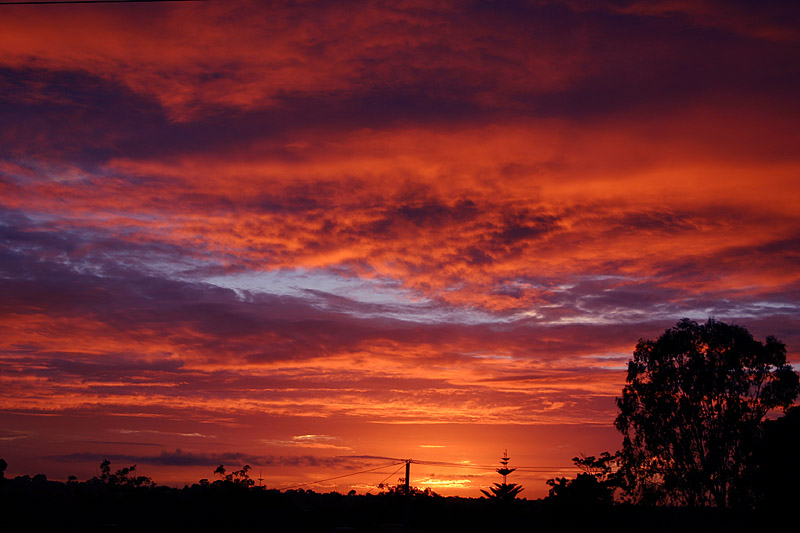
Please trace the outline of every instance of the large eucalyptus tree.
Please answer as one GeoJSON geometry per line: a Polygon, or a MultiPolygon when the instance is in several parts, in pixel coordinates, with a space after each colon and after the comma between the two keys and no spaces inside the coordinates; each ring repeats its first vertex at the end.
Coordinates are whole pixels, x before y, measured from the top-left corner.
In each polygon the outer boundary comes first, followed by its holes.
{"type": "Polygon", "coordinates": [[[639,340],[628,366],[627,383],[617,401],[620,412],[614,423],[624,437],[621,453],[621,473],[631,500],[641,503],[663,503],[683,505],[710,505],[722,507],[746,505],[751,492],[748,484],[763,420],[770,411],[788,407],[798,395],[798,376],[787,363],[785,344],[770,336],[762,345],[743,327],[709,319],[704,325],[684,318],[656,340],[639,340]]]}

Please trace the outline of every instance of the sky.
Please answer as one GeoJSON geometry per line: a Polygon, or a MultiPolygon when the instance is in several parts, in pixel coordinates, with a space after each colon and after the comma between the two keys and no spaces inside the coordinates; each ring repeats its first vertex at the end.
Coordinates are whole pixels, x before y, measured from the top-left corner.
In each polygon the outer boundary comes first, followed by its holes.
{"type": "Polygon", "coordinates": [[[616,450],[622,439],[612,426],[628,360],[639,338],[655,338],[684,317],[704,322],[708,317],[745,326],[759,341],[772,334],[786,343],[790,362],[800,363],[800,10],[794,1],[637,0],[288,2],[214,1],[79,5],[0,5],[0,454],[9,464],[7,475],[91,478],[103,457],[174,487],[210,478],[218,463],[233,471],[248,463],[271,489],[300,486],[318,491],[379,492],[378,482],[397,483],[401,459],[413,459],[411,484],[447,495],[474,496],[501,477],[493,471],[505,449],[528,498],[545,496],[547,478],[573,474],[571,457],[616,450]]]}

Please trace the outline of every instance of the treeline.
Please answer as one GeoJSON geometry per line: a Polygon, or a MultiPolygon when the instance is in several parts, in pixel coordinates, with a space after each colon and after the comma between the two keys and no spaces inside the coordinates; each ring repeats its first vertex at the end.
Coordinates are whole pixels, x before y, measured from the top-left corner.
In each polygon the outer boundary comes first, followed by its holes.
{"type": "Polygon", "coordinates": [[[204,480],[181,489],[157,485],[142,476],[136,476],[132,466],[112,472],[105,460],[100,475],[82,483],[73,478],[67,483],[49,480],[42,474],[0,480],[3,531],[126,532],[354,532],[403,531],[407,519],[410,532],[580,531],[612,529],[621,532],[658,531],[749,531],[768,527],[775,531],[794,531],[780,524],[779,513],[750,510],[737,511],[714,508],[654,507],[604,502],[595,498],[572,499],[553,497],[539,500],[442,497],[428,491],[412,490],[408,497],[399,490],[391,490],[375,495],[323,493],[300,489],[281,491],[253,485],[242,476],[224,475],[212,482],[204,480]]]}

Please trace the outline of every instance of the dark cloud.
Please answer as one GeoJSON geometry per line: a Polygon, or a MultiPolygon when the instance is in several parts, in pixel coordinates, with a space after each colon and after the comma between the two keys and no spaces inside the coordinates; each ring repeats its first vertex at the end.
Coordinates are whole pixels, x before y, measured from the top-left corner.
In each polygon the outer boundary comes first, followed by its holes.
{"type": "MultiPolygon", "coordinates": [[[[718,278],[738,272],[743,264],[754,268],[756,272],[761,271],[762,275],[769,275],[778,272],[790,272],[800,266],[800,236],[792,235],[783,238],[769,239],[765,242],[759,242],[744,246],[740,245],[731,245],[713,253],[682,255],[661,262],[655,274],[660,280],[681,281],[685,283],[712,278],[718,278]]],[[[795,292],[796,288],[792,285],[784,287],[785,291],[795,292]]],[[[736,298],[736,289],[728,292],[731,298],[736,298]]],[[[723,296],[715,293],[711,291],[714,296],[723,296]]]]}
{"type": "MultiPolygon", "coordinates": [[[[615,11],[626,12],[646,17],[667,18],[676,18],[683,24],[695,25],[699,27],[709,27],[724,31],[744,35],[754,39],[773,41],[792,41],[797,39],[797,32],[800,10],[795,3],[782,0],[771,0],[755,3],[744,0],[721,1],[717,0],[705,0],[688,3],[678,3],[664,2],[658,3],[627,0],[607,3],[606,7],[615,11]]],[[[580,0],[569,4],[584,7],[598,7],[590,2],[581,2],[580,0]]]]}
{"type": "Polygon", "coordinates": [[[98,379],[118,379],[123,376],[129,376],[133,380],[140,380],[156,374],[167,374],[171,375],[182,373],[183,361],[175,359],[168,359],[150,362],[139,360],[136,356],[122,357],[118,356],[111,360],[99,360],[93,359],[88,361],[76,360],[65,360],[59,359],[39,362],[56,373],[72,374],[87,378],[98,379]]]}
{"type": "Polygon", "coordinates": [[[687,231],[696,230],[697,226],[692,222],[700,217],[690,215],[686,213],[640,212],[641,213],[631,212],[625,214],[620,218],[616,219],[618,225],[610,230],[628,229],[639,231],[666,232],[687,231]]]}
{"type": "Polygon", "coordinates": [[[277,456],[271,455],[261,456],[238,452],[216,453],[200,453],[188,452],[177,449],[173,452],[162,451],[159,455],[144,455],[110,454],[87,452],[79,452],[68,454],[51,456],[50,459],[68,462],[98,462],[107,459],[115,463],[128,463],[167,466],[204,466],[213,467],[223,463],[234,467],[248,464],[252,466],[269,467],[291,466],[300,467],[321,467],[354,468],[356,464],[352,458],[344,457],[333,457],[306,455],[300,456],[277,456]]]}
{"type": "Polygon", "coordinates": [[[495,238],[500,244],[511,245],[523,241],[533,240],[553,232],[558,228],[558,218],[551,215],[542,215],[525,212],[512,212],[505,213],[502,228],[493,234],[495,238]]]}
{"type": "Polygon", "coordinates": [[[40,157],[46,160],[72,161],[91,169],[113,157],[129,151],[135,145],[159,145],[152,138],[155,132],[179,140],[173,128],[165,119],[159,105],[118,84],[82,71],[57,71],[38,68],[17,68],[0,67],[0,90],[6,97],[0,100],[0,113],[6,126],[0,134],[0,153],[4,158],[25,160],[32,157],[40,157]]]}
{"type": "MultiPolygon", "coordinates": [[[[350,58],[347,88],[321,87],[281,91],[269,98],[269,105],[245,109],[198,103],[205,112],[192,114],[188,122],[176,122],[145,87],[132,88],[113,72],[6,65],[0,71],[4,96],[0,108],[6,126],[1,137],[5,158],[56,157],[90,168],[114,157],[151,158],[218,151],[238,153],[258,139],[274,139],[259,148],[263,156],[285,161],[297,161],[300,153],[286,146],[287,132],[314,129],[345,131],[392,128],[399,123],[464,125],[521,116],[577,119],[630,111],[647,118],[668,113],[670,109],[719,94],[760,106],[789,101],[800,85],[797,51],[775,43],[749,40],[704,26],[688,27],[680,18],[595,10],[572,10],[556,3],[501,6],[491,2],[491,8],[465,5],[421,12],[406,8],[407,19],[419,23],[423,17],[435,17],[446,31],[443,38],[389,49],[367,46],[350,58]],[[537,86],[551,75],[560,81],[537,86]],[[536,63],[537,54],[544,57],[545,65],[536,63]]],[[[198,86],[212,85],[214,75],[227,79],[232,62],[209,65],[198,86]]]]}

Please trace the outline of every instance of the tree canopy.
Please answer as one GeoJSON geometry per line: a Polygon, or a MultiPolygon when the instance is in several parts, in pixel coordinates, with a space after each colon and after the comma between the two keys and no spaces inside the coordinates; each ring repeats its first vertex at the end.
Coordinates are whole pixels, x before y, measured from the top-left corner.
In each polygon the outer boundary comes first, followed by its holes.
{"type": "Polygon", "coordinates": [[[573,463],[584,472],[573,479],[559,477],[548,479],[545,483],[551,487],[547,499],[563,506],[578,509],[607,506],[612,505],[615,489],[620,485],[617,479],[618,473],[619,452],[612,454],[604,452],[599,457],[591,456],[573,457],[573,463]]]}
{"type": "Polygon", "coordinates": [[[798,395],[798,376],[787,363],[785,344],[770,336],[762,345],[745,328],[710,319],[704,325],[684,318],[656,340],[639,340],[628,366],[627,383],[617,401],[619,412],[614,424],[623,435],[621,455],[621,477],[631,500],[641,503],[665,503],[685,505],[713,505],[723,507],[745,505],[750,495],[747,485],[758,443],[762,420],[772,409],[788,407],[798,395]]]}

